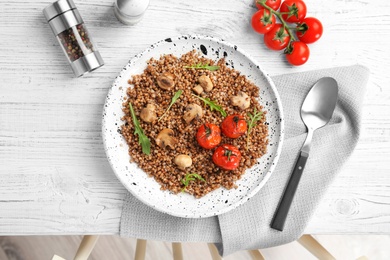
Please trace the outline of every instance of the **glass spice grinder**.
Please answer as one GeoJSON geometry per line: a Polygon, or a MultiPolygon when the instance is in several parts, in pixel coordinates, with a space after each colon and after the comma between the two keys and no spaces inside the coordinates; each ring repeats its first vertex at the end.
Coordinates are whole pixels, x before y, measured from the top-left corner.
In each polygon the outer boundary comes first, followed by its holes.
{"type": "Polygon", "coordinates": [[[97,50],[86,27],[80,14],[72,0],[58,0],[45,8],[43,11],[44,15],[64,52],[68,59],[74,73],[78,77],[86,73],[94,70],[105,64],[100,54],[97,50]]]}

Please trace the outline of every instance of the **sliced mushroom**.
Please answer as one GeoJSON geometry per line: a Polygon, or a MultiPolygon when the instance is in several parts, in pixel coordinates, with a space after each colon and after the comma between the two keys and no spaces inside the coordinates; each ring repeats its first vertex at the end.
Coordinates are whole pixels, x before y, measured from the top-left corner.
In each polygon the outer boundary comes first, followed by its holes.
{"type": "Polygon", "coordinates": [[[202,85],[201,87],[198,83],[192,90],[197,94],[200,95],[203,91],[202,85]]]}
{"type": "Polygon", "coordinates": [[[192,160],[190,156],[184,154],[180,154],[175,157],[174,162],[178,167],[179,169],[184,170],[186,169],[184,168],[190,167],[192,164],[192,160]]]}
{"type": "Polygon", "coordinates": [[[170,73],[166,72],[165,72],[157,78],[157,83],[159,87],[165,90],[167,90],[172,89],[175,84],[174,79],[174,75],[170,73]]]}
{"type": "Polygon", "coordinates": [[[203,111],[201,107],[198,105],[193,103],[189,105],[188,105],[186,109],[187,111],[184,113],[183,118],[186,122],[187,124],[191,122],[193,119],[197,118],[201,118],[203,115],[203,111]]]}
{"type": "Polygon", "coordinates": [[[151,104],[148,104],[146,107],[141,110],[140,116],[142,120],[148,123],[152,123],[153,122],[157,119],[156,112],[155,113],[156,108],[155,105],[151,104]]]}
{"type": "Polygon", "coordinates": [[[198,81],[201,87],[207,92],[211,91],[213,88],[213,83],[212,83],[210,78],[206,75],[203,75],[199,77],[198,81]]]}
{"type": "Polygon", "coordinates": [[[233,96],[231,99],[233,106],[236,106],[243,110],[248,108],[250,105],[250,99],[248,95],[244,92],[240,91],[237,94],[237,96],[233,96]]]}
{"type": "Polygon", "coordinates": [[[177,139],[173,136],[174,132],[173,130],[167,128],[165,129],[164,129],[160,132],[155,140],[157,145],[162,148],[166,148],[168,146],[172,149],[174,149],[176,144],[177,144],[177,139]]]}

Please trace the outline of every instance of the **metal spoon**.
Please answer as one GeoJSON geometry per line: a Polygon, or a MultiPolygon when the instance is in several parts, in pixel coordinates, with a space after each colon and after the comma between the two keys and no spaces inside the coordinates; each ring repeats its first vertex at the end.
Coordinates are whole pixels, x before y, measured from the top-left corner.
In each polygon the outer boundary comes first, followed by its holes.
{"type": "Polygon", "coordinates": [[[272,228],[281,231],[283,231],[285,221],[291,205],[302,174],[309,155],[311,141],[315,130],[324,126],[328,123],[331,118],[336,105],[338,94],[338,86],[335,79],[328,77],[324,77],[319,80],[311,89],[307,95],[302,105],[301,112],[301,117],[308,130],[308,133],[305,141],[288,183],[271,225],[272,228]]]}

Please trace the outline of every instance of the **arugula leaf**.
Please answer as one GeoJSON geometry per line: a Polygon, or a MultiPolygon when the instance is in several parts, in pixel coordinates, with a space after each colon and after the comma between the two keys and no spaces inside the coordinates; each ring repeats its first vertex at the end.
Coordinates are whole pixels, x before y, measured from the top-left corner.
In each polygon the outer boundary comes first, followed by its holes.
{"type": "Polygon", "coordinates": [[[203,69],[213,71],[219,70],[220,67],[216,65],[213,65],[211,66],[207,64],[197,63],[199,64],[196,64],[188,66],[184,66],[184,68],[189,69],[203,69]]]}
{"type": "Polygon", "coordinates": [[[249,113],[248,112],[248,117],[251,119],[247,121],[248,128],[247,137],[247,149],[248,151],[250,140],[250,134],[252,129],[256,124],[256,123],[262,119],[263,112],[261,111],[257,111],[255,107],[253,114],[249,113]]]}
{"type": "Polygon", "coordinates": [[[136,116],[133,108],[131,103],[129,101],[129,107],[131,114],[135,130],[134,134],[138,135],[139,139],[139,144],[141,144],[142,150],[143,153],[149,155],[150,153],[150,148],[151,144],[149,139],[144,133],[136,116]]]}
{"type": "Polygon", "coordinates": [[[194,173],[189,173],[187,174],[186,174],[184,178],[181,181],[184,186],[182,189],[182,192],[184,192],[189,184],[191,182],[189,181],[193,181],[197,179],[198,179],[204,182],[206,182],[204,178],[198,174],[194,173]]]}
{"type": "Polygon", "coordinates": [[[220,112],[223,117],[226,117],[227,115],[226,111],[218,104],[214,101],[213,101],[208,98],[203,98],[199,96],[192,94],[194,96],[201,100],[207,105],[210,107],[211,111],[216,110],[220,112]]]}
{"type": "Polygon", "coordinates": [[[181,95],[183,91],[184,90],[178,90],[174,95],[172,98],[171,102],[167,109],[164,113],[158,120],[158,122],[161,120],[170,109],[174,103],[178,100],[181,95]]]}

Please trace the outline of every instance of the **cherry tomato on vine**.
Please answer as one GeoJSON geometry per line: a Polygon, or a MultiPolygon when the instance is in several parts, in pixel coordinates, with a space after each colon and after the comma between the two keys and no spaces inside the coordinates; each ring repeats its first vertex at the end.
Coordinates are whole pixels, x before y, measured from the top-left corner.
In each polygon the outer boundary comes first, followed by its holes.
{"type": "Polygon", "coordinates": [[[307,11],[307,9],[305,3],[301,0],[286,0],[281,4],[280,11],[281,13],[285,13],[287,14],[282,14],[282,18],[287,22],[292,23],[296,23],[301,21],[305,18],[307,11]]]}
{"type": "Polygon", "coordinates": [[[221,141],[221,132],[220,128],[216,125],[208,123],[205,123],[199,127],[196,137],[198,142],[200,146],[206,149],[211,149],[217,146],[218,146],[221,141]]]}
{"type": "Polygon", "coordinates": [[[221,124],[221,130],[224,135],[230,138],[237,138],[247,132],[247,124],[245,119],[242,115],[236,114],[235,115],[231,115],[225,118],[221,124]]]}
{"type": "Polygon", "coordinates": [[[317,19],[313,17],[308,17],[304,19],[303,19],[300,24],[297,25],[297,36],[299,40],[303,42],[308,44],[316,42],[322,35],[323,31],[323,28],[321,22],[317,19]]]}
{"type": "Polygon", "coordinates": [[[286,54],[286,58],[289,63],[296,66],[302,65],[307,62],[308,59],[310,54],[310,51],[308,47],[305,43],[299,41],[295,41],[291,43],[291,48],[290,46],[285,50],[286,54]]]}
{"type": "Polygon", "coordinates": [[[212,157],[213,162],[219,167],[226,170],[232,170],[236,169],[239,165],[240,160],[241,158],[241,154],[237,147],[227,144],[223,144],[216,149],[212,157]]]}
{"type": "Polygon", "coordinates": [[[252,27],[255,31],[261,34],[264,34],[268,32],[274,27],[275,23],[275,16],[265,9],[264,9],[257,11],[252,17],[252,22],[251,20],[252,27]]]}
{"type": "MultiPolygon", "coordinates": [[[[278,10],[281,4],[281,0],[268,0],[264,3],[272,9],[276,11],[278,10]]],[[[257,3],[257,0],[255,0],[256,5],[259,10],[264,8],[261,4],[257,3]]]]}
{"type": "Polygon", "coordinates": [[[281,50],[285,48],[288,44],[290,39],[290,37],[287,31],[283,26],[282,24],[276,24],[269,32],[264,35],[264,41],[267,47],[273,50],[281,50]]]}

